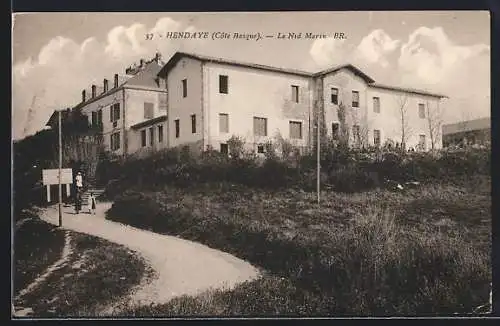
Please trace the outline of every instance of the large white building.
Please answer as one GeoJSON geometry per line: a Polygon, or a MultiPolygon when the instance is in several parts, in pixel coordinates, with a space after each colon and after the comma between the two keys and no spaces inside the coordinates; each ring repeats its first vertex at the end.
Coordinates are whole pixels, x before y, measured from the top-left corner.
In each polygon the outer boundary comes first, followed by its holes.
{"type": "MultiPolygon", "coordinates": [[[[339,123],[339,104],[345,104],[345,121],[350,131],[351,144],[382,145],[386,141],[401,142],[403,129],[405,133],[404,139],[407,147],[431,148],[427,114],[431,111],[437,109],[445,96],[420,90],[399,88],[379,84],[353,65],[347,64],[315,73],[238,62],[179,52],[172,56],[159,73],[160,78],[166,78],[168,98],[168,147],[188,144],[201,150],[208,146],[226,151],[227,140],[234,135],[244,138],[247,144],[257,151],[263,150],[261,144],[274,139],[278,135],[289,140],[296,146],[310,146],[315,122],[315,111],[323,112],[328,137],[338,137],[339,123]]],[[[434,136],[436,148],[441,145],[441,137],[439,133],[434,136]]]]}
{"type": "MultiPolygon", "coordinates": [[[[112,87],[104,80],[102,90],[93,85],[90,98],[83,91],[82,102],[78,106],[88,117],[90,123],[102,127],[106,149],[120,155],[187,145],[198,152],[210,147],[227,152],[227,141],[232,136],[239,136],[245,140],[246,146],[260,153],[264,148],[263,144],[280,136],[298,147],[306,148],[312,145],[316,113],[321,112],[328,137],[337,138],[339,131],[339,107],[342,102],[345,112],[345,123],[349,130],[350,143],[361,145],[383,145],[386,141],[401,142],[404,129],[406,147],[431,148],[427,115],[439,107],[444,96],[420,90],[400,88],[379,84],[355,66],[348,64],[315,73],[233,61],[193,54],[177,52],[164,65],[158,55],[149,62],[142,61],[138,67],[127,69],[127,75],[123,77],[115,75],[112,87]]],[[[434,137],[436,146],[441,147],[441,136],[439,132],[434,137]]]]}

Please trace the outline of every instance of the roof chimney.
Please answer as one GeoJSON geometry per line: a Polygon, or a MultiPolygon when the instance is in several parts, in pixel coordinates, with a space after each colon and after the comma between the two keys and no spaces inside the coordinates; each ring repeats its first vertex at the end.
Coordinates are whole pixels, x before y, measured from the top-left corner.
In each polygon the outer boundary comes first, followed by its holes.
{"type": "Polygon", "coordinates": [[[96,85],[92,85],[91,89],[92,93],[92,97],[93,99],[96,95],[96,85]]]}
{"type": "Polygon", "coordinates": [[[118,74],[115,74],[114,77],[114,88],[117,88],[118,86],[118,74]]]}
{"type": "Polygon", "coordinates": [[[103,88],[103,93],[106,93],[108,90],[108,81],[109,80],[105,79],[103,81],[103,86],[104,90],[103,88]]]}
{"type": "Polygon", "coordinates": [[[86,100],[86,91],[84,90],[82,90],[82,102],[85,102],[86,100]]]}
{"type": "Polygon", "coordinates": [[[154,61],[155,59],[156,63],[160,64],[161,59],[161,55],[158,51],[157,53],[156,51],[155,57],[154,61]]]}

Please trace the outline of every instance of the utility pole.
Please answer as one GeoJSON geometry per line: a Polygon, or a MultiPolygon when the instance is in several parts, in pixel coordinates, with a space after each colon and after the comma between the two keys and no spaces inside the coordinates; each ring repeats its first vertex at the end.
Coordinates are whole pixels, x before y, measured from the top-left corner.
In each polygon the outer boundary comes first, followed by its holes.
{"type": "Polygon", "coordinates": [[[321,115],[318,109],[317,120],[317,202],[319,206],[320,204],[320,117],[321,115]]]}
{"type": "Polygon", "coordinates": [[[58,145],[59,151],[59,156],[58,187],[59,202],[58,206],[59,222],[59,227],[63,226],[62,225],[62,191],[61,184],[62,156],[62,133],[61,120],[62,122],[61,114],[61,110],[59,110],[58,113],[58,137],[59,147],[58,145]]]}

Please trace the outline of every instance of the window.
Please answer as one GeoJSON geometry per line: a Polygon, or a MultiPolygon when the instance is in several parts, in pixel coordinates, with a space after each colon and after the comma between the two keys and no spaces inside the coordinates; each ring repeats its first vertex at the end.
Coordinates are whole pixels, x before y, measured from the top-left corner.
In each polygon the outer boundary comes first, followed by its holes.
{"type": "Polygon", "coordinates": [[[144,119],[150,119],[154,118],[154,104],[149,102],[144,102],[144,119]]]}
{"type": "Polygon", "coordinates": [[[419,114],[419,118],[425,118],[425,105],[421,103],[419,105],[418,103],[419,114]]]}
{"type": "Polygon", "coordinates": [[[293,85],[291,86],[292,90],[292,101],[298,103],[299,101],[299,86],[293,85]]]}
{"type": "Polygon", "coordinates": [[[375,130],[373,131],[374,139],[374,145],[378,147],[379,145],[380,147],[381,141],[380,130],[375,130]]]}
{"type": "Polygon", "coordinates": [[[253,125],[254,135],[257,136],[267,136],[267,118],[254,117],[254,121],[253,125]]]}
{"type": "Polygon", "coordinates": [[[339,140],[339,123],[334,123],[336,122],[332,123],[332,136],[334,140],[339,140]]]}
{"type": "Polygon", "coordinates": [[[426,139],[425,135],[419,135],[419,147],[420,149],[425,151],[426,149],[426,139]]]}
{"type": "Polygon", "coordinates": [[[359,92],[357,91],[352,91],[352,107],[357,107],[355,108],[359,107],[359,92]]]}
{"type": "Polygon", "coordinates": [[[289,125],[290,127],[290,138],[295,139],[302,139],[302,122],[290,121],[289,125]]]}
{"type": "Polygon", "coordinates": [[[226,154],[227,155],[229,153],[228,148],[228,144],[226,143],[221,143],[220,146],[220,151],[222,154],[226,154]]]}
{"type": "Polygon", "coordinates": [[[353,132],[354,142],[357,146],[360,142],[360,126],[358,125],[353,125],[353,132]]]}
{"type": "Polygon", "coordinates": [[[180,134],[180,121],[181,120],[177,119],[173,122],[175,122],[175,137],[178,138],[179,138],[180,134]]]}
{"type": "Polygon", "coordinates": [[[186,96],[187,98],[187,79],[183,79],[182,82],[182,91],[184,99],[186,96]]]}
{"type": "Polygon", "coordinates": [[[264,147],[264,145],[263,144],[259,144],[257,147],[257,152],[259,153],[263,153],[265,152],[264,147]]]}
{"type": "Polygon", "coordinates": [[[192,132],[193,134],[196,133],[196,115],[194,114],[192,115],[191,116],[191,122],[192,132]]]}
{"type": "Polygon", "coordinates": [[[373,97],[373,111],[376,113],[380,113],[380,101],[379,97],[373,97]]]}
{"type": "Polygon", "coordinates": [[[228,94],[228,76],[226,75],[219,75],[219,93],[224,94],[228,94]]]}
{"type": "Polygon", "coordinates": [[[150,146],[153,146],[154,144],[154,127],[152,127],[149,129],[150,133],[150,146]]]}
{"type": "Polygon", "coordinates": [[[115,103],[117,104],[113,104],[110,108],[110,122],[114,122],[119,120],[120,118],[120,103],[115,103]]]}
{"type": "Polygon", "coordinates": [[[159,143],[163,142],[163,125],[158,125],[158,141],[159,143]]]}
{"type": "Polygon", "coordinates": [[[93,126],[97,126],[97,111],[93,111],[91,114],[91,125],[93,126]]]}
{"type": "Polygon", "coordinates": [[[229,125],[228,114],[222,113],[220,113],[219,116],[219,129],[220,133],[228,133],[229,131],[229,125]]]}
{"type": "Polygon", "coordinates": [[[111,150],[114,151],[118,150],[120,147],[120,133],[118,132],[111,134],[111,150]]]}
{"type": "Polygon", "coordinates": [[[336,88],[331,88],[331,103],[335,104],[336,106],[338,103],[338,89],[336,88]]]}
{"type": "Polygon", "coordinates": [[[144,147],[145,147],[147,143],[146,142],[146,130],[141,130],[141,146],[144,147]]]}
{"type": "Polygon", "coordinates": [[[99,109],[97,115],[97,124],[100,125],[101,125],[103,120],[102,109],[99,109]]]}

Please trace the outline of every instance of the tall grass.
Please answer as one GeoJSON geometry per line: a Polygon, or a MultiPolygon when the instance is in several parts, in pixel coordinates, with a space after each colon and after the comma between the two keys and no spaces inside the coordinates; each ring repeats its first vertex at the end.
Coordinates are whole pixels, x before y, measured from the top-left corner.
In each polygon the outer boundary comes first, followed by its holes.
{"type": "MultiPolygon", "coordinates": [[[[468,240],[461,226],[449,232],[427,222],[415,224],[407,222],[405,209],[413,201],[411,192],[404,195],[385,192],[370,193],[357,199],[347,195],[325,194],[325,204],[318,209],[311,194],[291,191],[281,192],[257,192],[247,188],[222,185],[219,189],[211,186],[183,189],[168,187],[159,192],[128,192],[117,198],[109,214],[111,219],[158,232],[179,235],[237,255],[277,275],[288,279],[301,289],[321,298],[320,302],[328,307],[318,310],[332,314],[378,315],[391,314],[441,314],[469,311],[487,301],[491,275],[489,254],[468,240]]],[[[444,195],[451,203],[463,200],[467,196],[454,193],[443,186],[444,195]]],[[[439,187],[434,186],[427,191],[430,197],[435,192],[440,193],[439,187]]],[[[480,215],[489,220],[487,209],[480,215]]]]}

